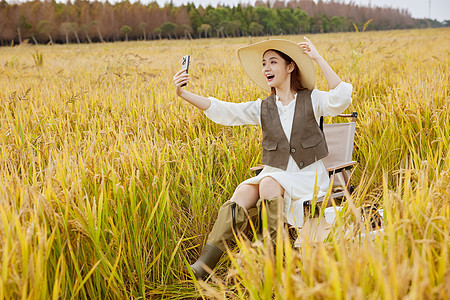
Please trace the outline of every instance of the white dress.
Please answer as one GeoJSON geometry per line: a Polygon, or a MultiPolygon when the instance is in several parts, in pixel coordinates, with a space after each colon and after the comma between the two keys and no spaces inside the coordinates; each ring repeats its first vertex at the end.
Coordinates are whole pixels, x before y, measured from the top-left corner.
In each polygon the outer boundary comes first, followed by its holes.
{"type": "MultiPolygon", "coordinates": [[[[293,226],[301,227],[303,224],[303,203],[312,199],[315,189],[317,189],[317,198],[325,195],[329,186],[329,180],[328,173],[322,161],[320,160],[300,170],[291,155],[286,171],[278,168],[267,166],[256,176],[246,180],[239,185],[248,184],[258,184],[265,177],[269,176],[276,180],[284,189],[286,221],[293,226]]],[[[208,109],[204,111],[205,115],[214,122],[219,124],[231,126],[244,125],[261,125],[260,115],[261,109],[261,98],[253,101],[238,103],[224,102],[210,96],[211,105],[208,109]]],[[[319,123],[320,116],[335,116],[341,113],[348,107],[351,102],[352,84],[341,82],[337,87],[327,92],[314,89],[311,95],[312,104],[316,120],[319,123]]],[[[277,96],[276,101],[278,112],[284,132],[289,142],[291,134],[296,97],[286,106],[282,105],[277,96]]]]}

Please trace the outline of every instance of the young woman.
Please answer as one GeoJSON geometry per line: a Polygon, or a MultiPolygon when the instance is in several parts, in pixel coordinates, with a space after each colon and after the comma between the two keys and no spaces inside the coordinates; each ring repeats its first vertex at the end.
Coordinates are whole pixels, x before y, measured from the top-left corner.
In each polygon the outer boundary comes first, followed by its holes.
{"type": "Polygon", "coordinates": [[[211,97],[207,98],[185,91],[181,86],[190,81],[190,76],[182,71],[177,72],[173,78],[177,95],[202,110],[208,118],[217,123],[229,126],[251,124],[261,126],[263,137],[262,144],[264,169],[256,176],[246,180],[237,187],[231,199],[223,204],[200,257],[191,267],[197,278],[202,278],[208,274],[207,269],[213,269],[226,248],[226,243],[246,227],[248,219],[248,209],[256,206],[260,214],[264,206],[266,213],[270,238],[275,239],[278,220],[286,221],[292,225],[301,227],[303,223],[303,202],[312,199],[315,191],[321,196],[326,194],[329,184],[329,177],[321,159],[328,155],[328,151],[323,133],[318,124],[320,116],[334,116],[343,112],[351,102],[352,85],[343,82],[320,55],[310,40],[305,37],[306,41],[298,44],[285,40],[269,40],[238,49],[238,56],[243,67],[250,79],[263,89],[272,92],[266,99],[240,103],[224,102],[211,97]],[[313,60],[320,67],[331,89],[327,92],[315,89],[315,73],[313,60]]]}

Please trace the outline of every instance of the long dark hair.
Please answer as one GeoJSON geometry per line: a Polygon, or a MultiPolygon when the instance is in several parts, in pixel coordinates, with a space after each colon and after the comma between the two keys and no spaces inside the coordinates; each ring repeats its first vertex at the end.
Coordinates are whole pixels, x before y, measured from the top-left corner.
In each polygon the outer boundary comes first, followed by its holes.
{"type": "MultiPolygon", "coordinates": [[[[282,52],[278,50],[273,49],[269,49],[264,52],[263,56],[269,51],[273,51],[280,55],[282,59],[286,62],[286,65],[288,65],[292,62],[294,65],[294,69],[291,73],[290,82],[290,86],[292,91],[296,92],[307,89],[301,85],[301,78],[300,71],[297,65],[292,59],[291,57],[282,52]]],[[[271,88],[271,94],[275,94],[276,91],[274,87],[271,88]]]]}

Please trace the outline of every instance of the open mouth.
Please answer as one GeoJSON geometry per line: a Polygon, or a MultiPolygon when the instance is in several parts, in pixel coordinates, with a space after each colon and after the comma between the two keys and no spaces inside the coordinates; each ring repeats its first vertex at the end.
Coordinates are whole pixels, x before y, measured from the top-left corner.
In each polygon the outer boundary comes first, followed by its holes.
{"type": "Polygon", "coordinates": [[[273,75],[266,75],[267,80],[268,82],[272,81],[275,76],[273,75]]]}

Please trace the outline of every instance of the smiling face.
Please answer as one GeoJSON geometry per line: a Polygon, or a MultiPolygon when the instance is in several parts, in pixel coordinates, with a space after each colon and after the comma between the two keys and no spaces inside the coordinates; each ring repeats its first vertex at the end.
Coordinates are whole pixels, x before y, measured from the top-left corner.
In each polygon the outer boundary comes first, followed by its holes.
{"type": "Polygon", "coordinates": [[[290,85],[290,81],[291,73],[294,69],[293,63],[289,63],[284,59],[276,52],[272,50],[269,50],[264,53],[262,61],[262,71],[270,88],[278,88],[286,84],[290,85]]]}

